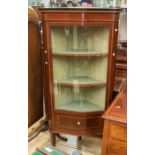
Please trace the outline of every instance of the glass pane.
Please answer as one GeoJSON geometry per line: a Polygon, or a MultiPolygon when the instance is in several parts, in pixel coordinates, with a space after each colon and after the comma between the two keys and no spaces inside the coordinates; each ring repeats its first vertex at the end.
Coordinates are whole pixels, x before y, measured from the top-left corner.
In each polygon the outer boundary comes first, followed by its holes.
{"type": "Polygon", "coordinates": [[[107,73],[108,48],[109,38],[109,28],[102,26],[52,26],[51,29],[51,38],[52,51],[53,67],[54,89],[54,98],[55,108],[60,110],[64,110],[80,112],[84,112],[103,111],[105,106],[106,89],[107,73]]]}

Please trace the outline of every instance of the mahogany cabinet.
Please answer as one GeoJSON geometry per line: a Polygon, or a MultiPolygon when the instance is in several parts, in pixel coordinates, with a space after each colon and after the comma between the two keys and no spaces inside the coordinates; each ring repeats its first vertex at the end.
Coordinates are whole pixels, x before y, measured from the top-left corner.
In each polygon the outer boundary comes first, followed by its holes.
{"type": "Polygon", "coordinates": [[[117,47],[116,58],[115,69],[116,67],[115,72],[115,76],[118,77],[123,78],[127,78],[127,42],[120,42],[121,47],[120,45],[120,47],[117,47]]]}
{"type": "Polygon", "coordinates": [[[104,120],[105,118],[104,125],[103,136],[102,151],[102,155],[127,155],[127,87],[125,86],[120,93],[119,93],[110,106],[105,112],[103,116],[104,120]]]}
{"type": "Polygon", "coordinates": [[[60,133],[71,134],[80,136],[85,135],[102,135],[103,121],[100,117],[111,101],[112,97],[113,85],[115,69],[114,65],[115,63],[115,55],[117,42],[118,26],[119,15],[120,9],[82,8],[40,8],[43,24],[44,48],[44,62],[45,72],[46,102],[48,109],[48,121],[53,145],[55,142],[55,134],[60,133]]]}
{"type": "Polygon", "coordinates": [[[39,19],[34,9],[30,7],[29,6],[28,13],[29,13],[28,16],[28,127],[29,127],[36,122],[42,117],[43,117],[43,85],[42,80],[43,82],[43,76],[42,57],[40,41],[40,34],[39,23],[39,19]]]}

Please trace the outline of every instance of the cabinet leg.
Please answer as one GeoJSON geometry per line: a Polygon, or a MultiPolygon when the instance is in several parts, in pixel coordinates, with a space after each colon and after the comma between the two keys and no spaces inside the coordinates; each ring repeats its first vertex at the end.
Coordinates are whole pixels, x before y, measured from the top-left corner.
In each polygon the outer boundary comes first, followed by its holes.
{"type": "Polygon", "coordinates": [[[79,140],[82,140],[82,136],[79,136],[79,140]]]}
{"type": "Polygon", "coordinates": [[[67,138],[63,136],[62,136],[59,134],[57,134],[57,137],[62,140],[65,141],[67,141],[67,138]]]}
{"type": "Polygon", "coordinates": [[[55,146],[56,144],[56,134],[52,133],[51,136],[51,145],[55,146]]]}

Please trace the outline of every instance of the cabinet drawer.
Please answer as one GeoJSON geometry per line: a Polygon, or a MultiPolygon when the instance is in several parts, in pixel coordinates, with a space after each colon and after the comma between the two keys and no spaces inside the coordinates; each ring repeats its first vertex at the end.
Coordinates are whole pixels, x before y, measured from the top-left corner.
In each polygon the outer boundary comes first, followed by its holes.
{"type": "Polygon", "coordinates": [[[97,117],[87,117],[83,118],[79,117],[68,116],[62,115],[57,115],[56,118],[56,128],[60,129],[64,129],[75,130],[73,131],[78,130],[87,130],[85,129],[89,130],[94,129],[98,128],[96,129],[102,128],[102,120],[99,116],[97,117]]]}
{"type": "Polygon", "coordinates": [[[117,140],[111,139],[110,138],[108,147],[107,151],[108,153],[106,154],[111,155],[127,155],[127,146],[126,142],[119,141],[117,140]]]}
{"type": "Polygon", "coordinates": [[[128,140],[127,139],[127,129],[126,125],[123,124],[111,123],[110,130],[110,137],[116,139],[124,141],[128,140]]]}

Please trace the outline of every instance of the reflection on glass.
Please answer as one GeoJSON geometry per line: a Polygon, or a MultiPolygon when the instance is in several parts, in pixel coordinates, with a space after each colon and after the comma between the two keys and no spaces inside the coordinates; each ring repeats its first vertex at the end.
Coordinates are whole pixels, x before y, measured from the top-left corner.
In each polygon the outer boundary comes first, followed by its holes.
{"type": "Polygon", "coordinates": [[[71,111],[82,112],[90,112],[99,111],[103,111],[104,109],[105,98],[102,97],[105,95],[105,90],[103,87],[97,88],[93,88],[87,87],[85,88],[73,86],[74,87],[64,86],[66,87],[61,86],[57,87],[56,85],[55,87],[55,92],[58,92],[58,94],[56,93],[55,99],[56,105],[55,103],[55,108],[58,109],[71,111]],[[57,90],[58,89],[60,90],[57,90]]]}
{"type": "Polygon", "coordinates": [[[69,28],[68,26],[64,28],[65,32],[66,40],[67,40],[66,49],[67,49],[71,48],[69,46],[70,40],[69,42],[70,36],[69,37],[70,33],[70,26],[69,28]]]}
{"type": "Polygon", "coordinates": [[[101,26],[96,27],[90,26],[64,26],[56,27],[52,26],[51,29],[51,37],[53,61],[54,94],[55,108],[61,110],[73,111],[80,112],[84,112],[103,111],[105,106],[106,86],[107,76],[107,72],[108,52],[109,28],[101,26]]]}

